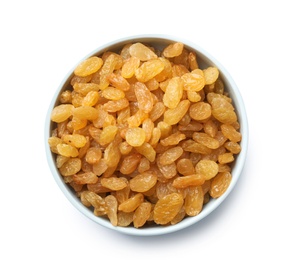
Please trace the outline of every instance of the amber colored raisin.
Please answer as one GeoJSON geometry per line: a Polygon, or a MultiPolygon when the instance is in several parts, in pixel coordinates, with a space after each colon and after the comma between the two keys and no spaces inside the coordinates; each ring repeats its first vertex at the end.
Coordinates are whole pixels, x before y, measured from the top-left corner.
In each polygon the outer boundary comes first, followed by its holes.
{"type": "Polygon", "coordinates": [[[129,103],[129,101],[125,98],[123,98],[118,100],[108,101],[108,102],[103,105],[105,106],[103,106],[106,111],[111,112],[116,112],[125,108],[128,107],[129,103]]]}
{"type": "Polygon", "coordinates": [[[135,211],[138,206],[143,202],[144,197],[142,193],[138,193],[123,202],[119,205],[118,210],[125,212],[131,212],[135,211]]]}
{"type": "Polygon", "coordinates": [[[134,75],[136,70],[140,65],[140,60],[136,57],[131,57],[127,60],[126,60],[122,67],[121,73],[122,77],[127,78],[125,79],[130,78],[134,75]]]}
{"type": "Polygon", "coordinates": [[[128,118],[127,121],[129,125],[129,127],[136,127],[140,126],[145,119],[148,118],[148,114],[143,111],[139,109],[136,113],[128,118]]]}
{"type": "Polygon", "coordinates": [[[171,148],[167,150],[163,153],[161,155],[159,159],[160,164],[163,165],[167,165],[172,163],[178,159],[183,153],[183,149],[179,146],[178,146],[171,148]]]}
{"type": "Polygon", "coordinates": [[[117,213],[118,221],[118,226],[122,227],[126,227],[130,225],[133,221],[134,212],[126,212],[120,211],[117,213]]]}
{"type": "Polygon", "coordinates": [[[183,158],[179,160],[178,160],[177,164],[176,167],[177,165],[177,170],[180,174],[185,175],[190,175],[195,173],[195,169],[193,164],[191,160],[187,158],[183,158]]]}
{"type": "Polygon", "coordinates": [[[86,137],[84,135],[76,134],[70,135],[72,134],[67,134],[69,135],[64,135],[63,139],[65,143],[67,143],[73,145],[75,147],[80,148],[84,146],[85,146],[85,145],[87,141],[86,137]]]}
{"type": "Polygon", "coordinates": [[[112,167],[117,166],[120,160],[120,152],[117,144],[114,139],[105,149],[104,152],[104,157],[105,161],[108,166],[108,167],[112,167]]]}
{"type": "Polygon", "coordinates": [[[204,176],[206,181],[207,180],[211,179],[214,177],[215,177],[218,172],[218,164],[215,162],[211,160],[201,160],[195,165],[196,174],[200,174],[204,176]]]}
{"type": "Polygon", "coordinates": [[[83,61],[75,68],[74,73],[77,76],[84,77],[92,74],[99,70],[103,64],[103,62],[101,58],[94,56],[95,57],[91,57],[83,61]]]}
{"type": "Polygon", "coordinates": [[[183,93],[183,84],[182,80],[178,77],[171,78],[167,86],[165,93],[163,97],[163,104],[169,108],[176,108],[180,101],[182,97],[183,93]]]}
{"type": "Polygon", "coordinates": [[[182,188],[182,189],[187,187],[190,186],[202,185],[205,181],[205,177],[203,175],[199,174],[192,174],[187,176],[177,177],[173,182],[173,186],[176,188],[182,188]]]}
{"type": "Polygon", "coordinates": [[[72,114],[73,112],[74,106],[70,104],[63,104],[56,106],[52,111],[51,116],[51,120],[58,123],[62,122],[69,118],[72,114]]]}
{"type": "Polygon", "coordinates": [[[145,141],[146,136],[145,132],[142,128],[138,127],[132,127],[127,129],[125,137],[128,144],[129,144],[134,147],[137,147],[142,145],[145,141]]]}
{"type": "Polygon", "coordinates": [[[171,135],[167,137],[162,140],[161,139],[161,144],[165,146],[174,145],[176,145],[181,141],[185,139],[186,139],[186,138],[185,134],[182,133],[178,131],[175,133],[174,133],[171,135]]]}
{"type": "Polygon", "coordinates": [[[78,158],[70,158],[69,160],[62,165],[59,169],[60,173],[64,176],[74,175],[75,174],[81,170],[82,161],[78,158]]]}
{"type": "Polygon", "coordinates": [[[107,88],[103,90],[101,94],[102,96],[103,97],[110,100],[117,100],[121,99],[125,97],[125,93],[121,90],[113,87],[107,87],[107,88]]]}
{"type": "Polygon", "coordinates": [[[175,42],[177,43],[173,43],[167,46],[163,51],[163,55],[168,58],[170,58],[178,56],[182,53],[184,45],[180,42],[175,42]]]}
{"type": "Polygon", "coordinates": [[[112,195],[108,195],[105,199],[105,201],[107,209],[107,215],[110,221],[113,226],[117,226],[118,224],[118,219],[117,215],[118,203],[116,197],[112,195]]]}
{"type": "Polygon", "coordinates": [[[148,219],[150,215],[151,211],[152,208],[151,203],[147,202],[142,202],[135,211],[135,212],[133,216],[133,224],[135,228],[137,228],[141,227],[145,224],[148,219]]]}
{"type": "Polygon", "coordinates": [[[211,186],[209,192],[211,197],[213,198],[217,198],[224,194],[228,188],[230,184],[232,177],[231,173],[229,172],[219,172],[214,178],[211,183],[211,186]]]}
{"type": "Polygon", "coordinates": [[[211,115],[211,108],[210,104],[203,102],[200,102],[193,104],[190,106],[189,113],[190,117],[196,120],[203,120],[208,119],[211,115]]]}
{"type": "Polygon", "coordinates": [[[93,106],[98,102],[99,98],[99,93],[96,91],[91,91],[83,98],[82,102],[82,106],[93,106]]]}
{"type": "Polygon", "coordinates": [[[225,164],[230,163],[234,161],[234,157],[232,153],[223,153],[225,154],[220,154],[218,157],[218,162],[221,164],[225,164]]]}
{"type": "Polygon", "coordinates": [[[150,162],[154,162],[156,158],[156,152],[154,148],[148,143],[144,142],[146,143],[144,143],[140,146],[134,148],[138,151],[138,152],[146,157],[150,162]]]}
{"type": "Polygon", "coordinates": [[[192,153],[205,154],[210,154],[212,151],[213,150],[204,145],[196,142],[190,139],[185,141],[181,143],[181,145],[184,150],[192,153]]]}
{"type": "Polygon", "coordinates": [[[146,85],[140,82],[136,82],[134,86],[134,89],[138,104],[139,109],[145,112],[145,113],[149,113],[152,110],[153,106],[153,99],[151,93],[147,87],[146,86],[146,85]]]}
{"type": "Polygon", "coordinates": [[[129,82],[122,76],[117,74],[116,74],[113,73],[108,76],[108,81],[109,79],[110,85],[111,85],[122,91],[125,91],[129,90],[130,86],[129,82]]]}
{"type": "Polygon", "coordinates": [[[209,67],[204,70],[203,69],[205,81],[206,86],[207,85],[212,84],[218,79],[219,73],[218,69],[215,67],[209,67]]]}
{"type": "Polygon", "coordinates": [[[205,133],[199,132],[194,132],[192,138],[195,141],[206,146],[207,147],[211,149],[216,149],[220,146],[219,141],[211,137],[205,133]]]}
{"type": "Polygon", "coordinates": [[[127,186],[127,181],[123,178],[114,177],[111,177],[107,178],[102,178],[101,181],[102,186],[103,186],[111,190],[117,191],[115,190],[121,190],[127,186]]]}
{"type": "Polygon", "coordinates": [[[241,148],[240,144],[239,144],[235,142],[226,142],[224,145],[226,149],[230,151],[231,153],[236,154],[240,153],[241,149],[241,148]]]}
{"type": "Polygon", "coordinates": [[[241,139],[241,133],[240,133],[231,125],[226,124],[222,124],[221,126],[221,130],[225,137],[227,137],[230,141],[235,142],[239,142],[241,139]]]}
{"type": "Polygon", "coordinates": [[[73,112],[73,116],[79,118],[79,119],[94,120],[98,117],[98,110],[96,108],[88,106],[82,106],[74,108],[73,112]]]}
{"type": "Polygon", "coordinates": [[[194,186],[189,189],[189,194],[186,196],[184,204],[184,207],[187,215],[191,216],[195,216],[199,214],[201,210],[202,210],[204,197],[202,187],[200,186],[194,186]]]}
{"type": "Polygon", "coordinates": [[[190,102],[187,100],[183,100],[181,101],[180,101],[176,108],[166,110],[164,114],[164,122],[165,122],[170,125],[173,125],[178,123],[188,110],[189,106],[190,106],[190,102]]]}
{"type": "Polygon", "coordinates": [[[181,195],[177,193],[171,193],[158,200],[154,208],[154,219],[155,223],[162,225],[164,225],[168,223],[172,220],[173,220],[180,210],[182,206],[184,201],[182,195],[181,195]]]}
{"type": "Polygon", "coordinates": [[[164,64],[161,60],[157,59],[153,59],[155,60],[151,60],[144,62],[137,70],[136,68],[135,74],[136,78],[141,82],[146,82],[153,78],[157,75],[163,70],[165,65],[164,64]]]}
{"type": "Polygon", "coordinates": [[[61,143],[57,145],[57,150],[59,154],[64,156],[67,157],[77,157],[79,153],[78,150],[78,149],[71,145],[67,144],[61,144],[61,143]]]}
{"type": "Polygon", "coordinates": [[[108,144],[113,141],[118,131],[118,127],[114,125],[110,125],[108,126],[103,128],[102,133],[101,131],[99,142],[101,145],[105,145],[108,144]]]}
{"type": "Polygon", "coordinates": [[[157,55],[148,47],[141,43],[135,43],[131,45],[129,49],[129,52],[132,57],[135,57],[142,61],[146,61],[157,58],[157,55]]]}
{"type": "Polygon", "coordinates": [[[130,183],[130,188],[132,191],[139,192],[145,192],[151,189],[156,184],[157,180],[157,176],[152,172],[151,171],[147,171],[132,178],[129,183],[130,183]]]}
{"type": "Polygon", "coordinates": [[[121,163],[120,170],[120,172],[127,175],[130,174],[135,171],[139,164],[142,156],[140,154],[136,153],[134,154],[132,154],[125,157],[121,163]]]}
{"type": "Polygon", "coordinates": [[[91,164],[97,163],[101,158],[102,156],[102,152],[100,148],[96,147],[91,147],[87,150],[86,155],[86,161],[91,164]]]}
{"type": "Polygon", "coordinates": [[[91,172],[81,172],[83,173],[79,173],[72,176],[75,183],[76,182],[78,184],[93,184],[97,182],[98,181],[98,177],[95,173],[91,172]]]}
{"type": "Polygon", "coordinates": [[[181,77],[184,82],[184,89],[186,90],[195,91],[199,91],[203,89],[205,85],[205,80],[203,71],[199,69],[196,69],[188,73],[186,73],[181,77]]]}

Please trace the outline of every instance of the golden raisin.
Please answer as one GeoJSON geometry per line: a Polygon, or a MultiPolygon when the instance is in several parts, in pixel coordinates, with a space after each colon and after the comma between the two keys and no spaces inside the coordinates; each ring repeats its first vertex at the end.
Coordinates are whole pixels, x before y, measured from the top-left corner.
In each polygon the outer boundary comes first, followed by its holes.
{"type": "Polygon", "coordinates": [[[182,206],[184,201],[182,195],[181,195],[177,193],[171,193],[158,200],[154,208],[154,219],[155,223],[163,225],[167,224],[172,220],[173,220],[180,210],[182,206]]]}
{"type": "Polygon", "coordinates": [[[191,216],[195,216],[199,214],[202,209],[203,205],[204,196],[203,195],[203,191],[201,186],[194,186],[189,189],[189,195],[188,193],[185,199],[184,206],[187,215],[191,216]]]}
{"type": "Polygon", "coordinates": [[[147,171],[132,178],[129,183],[130,183],[130,188],[132,191],[139,192],[145,192],[151,189],[155,185],[157,181],[157,177],[153,172],[149,171],[147,171]]]}
{"type": "Polygon", "coordinates": [[[213,198],[217,198],[224,194],[228,188],[231,181],[232,177],[230,172],[219,172],[212,181],[211,184],[209,192],[211,197],[213,198]]]}
{"type": "Polygon", "coordinates": [[[101,58],[94,56],[95,57],[91,57],[83,61],[78,65],[74,71],[74,73],[76,76],[85,77],[94,73],[100,69],[103,64],[103,60],[101,58]]]}
{"type": "Polygon", "coordinates": [[[145,132],[142,128],[138,127],[131,127],[133,128],[128,128],[128,129],[125,136],[127,143],[134,147],[141,146],[145,141],[146,136],[145,132]]]}

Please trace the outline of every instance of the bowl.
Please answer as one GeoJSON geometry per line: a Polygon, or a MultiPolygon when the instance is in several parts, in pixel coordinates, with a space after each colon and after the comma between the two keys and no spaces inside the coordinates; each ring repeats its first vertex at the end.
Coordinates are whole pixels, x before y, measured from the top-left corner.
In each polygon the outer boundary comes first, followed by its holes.
{"type": "Polygon", "coordinates": [[[207,216],[217,208],[228,196],[234,188],[241,174],[245,162],[248,144],[248,125],[244,102],[237,86],[227,70],[209,53],[197,45],[190,41],[173,36],[165,35],[136,35],[112,41],[96,49],[90,53],[75,65],[62,81],[52,99],[46,116],[45,129],[45,140],[47,160],[51,171],[56,182],[68,200],[84,215],[96,223],[108,228],[125,234],[137,236],[150,236],[167,234],[187,228],[198,222],[207,216]],[[180,222],[174,225],[164,226],[150,226],[139,228],[135,228],[131,226],[127,227],[116,227],[111,224],[109,220],[95,216],[92,210],[84,206],[74,192],[64,181],[56,166],[55,155],[52,153],[48,144],[48,139],[51,135],[54,124],[50,119],[53,108],[59,103],[59,96],[62,91],[66,90],[73,75],[74,70],[80,62],[92,56],[100,56],[106,51],[119,51],[125,44],[139,42],[150,45],[160,50],[164,48],[168,45],[174,42],[182,42],[186,48],[193,51],[197,54],[200,69],[210,66],[216,66],[219,70],[220,76],[225,85],[225,89],[229,94],[232,99],[236,112],[240,126],[240,132],[242,135],[242,140],[239,142],[242,148],[240,153],[236,157],[231,171],[232,177],[230,185],[224,194],[220,197],[216,199],[212,199],[205,205],[200,213],[193,217],[189,217],[185,218],[180,222]]]}

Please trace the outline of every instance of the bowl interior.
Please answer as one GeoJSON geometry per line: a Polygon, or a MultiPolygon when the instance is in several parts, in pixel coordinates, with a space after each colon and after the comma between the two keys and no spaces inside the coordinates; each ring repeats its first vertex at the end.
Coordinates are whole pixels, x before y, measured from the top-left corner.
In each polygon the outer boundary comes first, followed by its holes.
{"type": "Polygon", "coordinates": [[[236,157],[232,170],[232,181],[227,191],[219,199],[211,199],[204,207],[200,214],[194,217],[187,217],[178,224],[171,226],[148,226],[137,229],[133,227],[116,227],[112,226],[109,220],[95,216],[92,211],[84,206],[69,186],[65,184],[61,175],[56,167],[55,159],[55,155],[51,153],[47,141],[51,134],[52,129],[56,126],[50,119],[50,115],[53,108],[59,103],[58,98],[61,92],[70,88],[70,81],[73,76],[73,72],[76,66],[67,74],[58,88],[51,102],[47,113],[45,129],[45,140],[47,159],[52,173],[57,183],[70,202],[81,212],[86,216],[97,223],[108,228],[127,234],[132,235],[146,236],[153,235],[160,235],[177,231],[192,225],[202,219],[219,206],[233,189],[242,171],[245,161],[247,151],[248,139],[248,126],[245,108],[241,95],[235,83],[230,75],[222,65],[217,60],[204,50],[198,46],[186,40],[170,36],[161,36],[143,35],[141,36],[135,36],[122,39],[109,43],[95,50],[82,59],[83,60],[94,55],[99,56],[106,51],[110,51],[119,52],[125,44],[139,42],[148,44],[162,51],[168,45],[173,42],[184,42],[185,48],[196,52],[200,68],[205,68],[209,66],[216,66],[219,70],[221,79],[223,80],[226,89],[233,101],[241,128],[242,139],[240,143],[242,150],[236,157]]]}

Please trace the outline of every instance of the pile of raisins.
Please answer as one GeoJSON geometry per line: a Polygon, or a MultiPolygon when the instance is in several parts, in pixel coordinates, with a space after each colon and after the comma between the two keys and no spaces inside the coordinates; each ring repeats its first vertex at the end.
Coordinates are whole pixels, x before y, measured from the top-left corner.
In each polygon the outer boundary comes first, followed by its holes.
{"type": "Polygon", "coordinates": [[[186,49],[182,43],[176,41],[160,51],[141,43],[133,43],[125,45],[118,54],[107,50],[101,57],[90,57],[78,65],[70,82],[70,88],[60,93],[60,103],[52,110],[51,119],[56,125],[48,141],[52,152],[56,155],[56,165],[65,182],[69,184],[86,207],[90,207],[96,216],[107,217],[114,226],[127,226],[132,225],[137,228],[150,224],[165,225],[173,225],[188,217],[196,216],[210,199],[220,197],[229,187],[231,180],[231,164],[241,149],[240,145],[241,137],[238,119],[231,99],[226,91],[217,67],[199,68],[198,58],[194,52],[186,49]]]}

